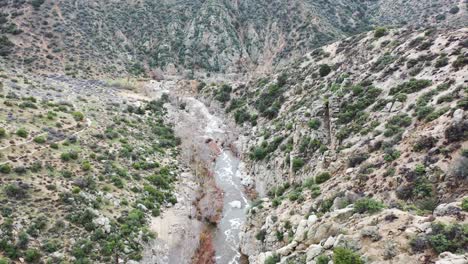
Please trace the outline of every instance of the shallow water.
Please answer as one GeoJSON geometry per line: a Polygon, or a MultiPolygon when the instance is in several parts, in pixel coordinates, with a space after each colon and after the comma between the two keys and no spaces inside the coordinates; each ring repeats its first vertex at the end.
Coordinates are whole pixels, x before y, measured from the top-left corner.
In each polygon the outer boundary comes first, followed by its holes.
{"type": "Polygon", "coordinates": [[[223,150],[219,157],[217,158],[215,166],[215,175],[218,187],[224,191],[224,208],[222,218],[215,231],[214,238],[214,245],[216,252],[216,263],[221,264],[238,264],[241,256],[239,249],[240,238],[239,236],[241,227],[245,221],[246,206],[248,205],[248,201],[243,191],[239,168],[239,159],[232,154],[230,150],[223,150]]]}

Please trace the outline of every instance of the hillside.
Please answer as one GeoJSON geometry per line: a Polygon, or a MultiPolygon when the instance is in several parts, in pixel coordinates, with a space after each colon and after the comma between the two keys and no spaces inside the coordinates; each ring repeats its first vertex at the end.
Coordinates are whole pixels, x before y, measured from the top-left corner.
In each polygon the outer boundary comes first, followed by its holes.
{"type": "MultiPolygon", "coordinates": [[[[274,75],[234,84],[202,84],[201,94],[212,99],[212,103],[220,105],[234,119],[243,131],[238,141],[246,161],[246,170],[252,178],[249,183],[260,195],[250,210],[241,243],[241,250],[252,263],[306,263],[326,263],[337,254],[336,248],[347,248],[369,262],[388,263],[421,263],[437,259],[441,252],[464,253],[467,245],[467,151],[467,73],[468,31],[464,29],[451,31],[435,30],[414,31],[405,29],[389,30],[378,29],[314,50],[274,75]]],[[[466,257],[448,256],[453,262],[439,263],[466,263],[466,257]]],[[[356,254],[346,251],[341,254],[356,254]]]]}
{"type": "Polygon", "coordinates": [[[0,264],[87,263],[170,264],[345,264],[383,263],[468,264],[468,6],[466,0],[192,0],[0,0],[0,264]]]}
{"type": "Polygon", "coordinates": [[[311,49],[347,36],[368,30],[377,25],[400,25],[404,24],[418,26],[440,25],[459,26],[466,22],[466,11],[457,0],[417,1],[393,1],[389,0],[371,1],[326,1],[297,0],[293,1],[276,0],[272,1],[199,1],[172,0],[158,1],[100,1],[2,0],[0,4],[1,12],[1,28],[0,48],[3,58],[1,63],[23,70],[37,72],[58,72],[73,76],[120,76],[128,74],[139,75],[145,74],[157,78],[164,77],[163,73],[183,75],[189,77],[200,72],[243,73],[255,71],[265,72],[303,54],[311,49]]]}

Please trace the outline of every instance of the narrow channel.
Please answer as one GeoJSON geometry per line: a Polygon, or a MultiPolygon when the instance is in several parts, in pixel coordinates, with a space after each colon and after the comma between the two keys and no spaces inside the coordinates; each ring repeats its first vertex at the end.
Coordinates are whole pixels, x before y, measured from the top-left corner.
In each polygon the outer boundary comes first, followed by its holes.
{"type": "Polygon", "coordinates": [[[216,160],[214,173],[218,187],[224,191],[223,211],[222,218],[216,229],[214,236],[214,245],[216,253],[216,263],[223,264],[238,264],[241,256],[239,249],[240,238],[239,237],[241,227],[245,221],[246,208],[248,204],[248,200],[243,191],[243,187],[241,183],[241,176],[239,168],[239,159],[228,149],[224,149],[216,160]]]}

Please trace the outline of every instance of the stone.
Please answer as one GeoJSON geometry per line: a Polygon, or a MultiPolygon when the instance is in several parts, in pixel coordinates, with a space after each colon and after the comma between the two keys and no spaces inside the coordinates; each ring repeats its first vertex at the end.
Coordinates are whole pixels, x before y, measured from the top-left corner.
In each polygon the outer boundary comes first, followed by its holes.
{"type": "Polygon", "coordinates": [[[318,245],[311,245],[307,250],[306,257],[307,255],[306,260],[309,261],[313,260],[314,258],[320,255],[323,251],[323,250],[322,246],[318,245]]]}
{"type": "Polygon", "coordinates": [[[373,242],[380,240],[382,236],[379,234],[378,229],[376,226],[370,226],[363,228],[361,231],[361,236],[364,238],[370,238],[373,242]]]}
{"type": "Polygon", "coordinates": [[[453,215],[458,214],[461,210],[457,205],[456,207],[456,203],[452,203],[448,204],[441,204],[436,207],[433,214],[436,216],[440,216],[453,215]]]}
{"type": "Polygon", "coordinates": [[[315,223],[318,219],[316,215],[313,214],[309,216],[307,220],[308,225],[309,227],[315,223]]]}
{"type": "Polygon", "coordinates": [[[467,264],[468,262],[468,254],[462,255],[458,255],[448,252],[444,252],[439,255],[439,260],[438,260],[434,263],[439,264],[467,264]]]}
{"type": "Polygon", "coordinates": [[[458,109],[454,111],[453,116],[453,122],[458,123],[462,122],[464,117],[464,110],[462,109],[458,109]]]}
{"type": "Polygon", "coordinates": [[[296,241],[294,241],[289,244],[277,250],[276,253],[280,255],[285,256],[290,255],[293,250],[295,249],[298,244],[296,241]]]}
{"type": "Polygon", "coordinates": [[[324,250],[325,249],[329,249],[332,248],[335,242],[335,237],[332,236],[328,238],[323,245],[324,250]]]}
{"type": "Polygon", "coordinates": [[[302,242],[305,238],[306,231],[308,224],[308,220],[302,219],[299,224],[295,233],[294,240],[300,242],[302,242]]]}

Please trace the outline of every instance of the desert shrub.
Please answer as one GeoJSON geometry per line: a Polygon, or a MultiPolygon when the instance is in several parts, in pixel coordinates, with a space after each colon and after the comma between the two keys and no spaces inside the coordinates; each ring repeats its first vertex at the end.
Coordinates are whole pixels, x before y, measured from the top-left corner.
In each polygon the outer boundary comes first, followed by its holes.
{"type": "Polygon", "coordinates": [[[462,201],[461,207],[463,211],[468,212],[468,197],[465,197],[462,201]]]}
{"type": "Polygon", "coordinates": [[[410,81],[401,84],[396,87],[391,88],[389,94],[392,95],[400,93],[404,93],[408,94],[417,92],[425,88],[429,87],[432,83],[432,82],[433,81],[421,79],[423,80],[413,79],[408,80],[410,81]]]}
{"type": "Polygon", "coordinates": [[[459,12],[460,8],[457,6],[452,6],[454,7],[450,8],[449,13],[453,14],[457,14],[459,12]]]}
{"type": "Polygon", "coordinates": [[[223,84],[219,90],[217,92],[216,90],[215,99],[222,103],[224,103],[228,102],[231,98],[232,87],[226,84],[223,84]]]}
{"type": "Polygon", "coordinates": [[[39,9],[40,8],[43,3],[44,5],[45,0],[32,0],[31,3],[31,4],[35,9],[39,9]]]}
{"type": "Polygon", "coordinates": [[[355,167],[362,163],[363,162],[368,159],[369,155],[366,153],[358,153],[353,155],[348,158],[348,166],[351,167],[355,167]]]}
{"type": "Polygon", "coordinates": [[[2,138],[6,137],[6,130],[4,128],[0,127],[0,138],[2,138]]]}
{"type": "Polygon", "coordinates": [[[279,111],[281,104],[284,100],[283,94],[283,90],[281,86],[273,84],[268,87],[265,91],[263,91],[255,102],[255,108],[259,111],[261,115],[270,119],[276,117],[279,111]]]}
{"type": "Polygon", "coordinates": [[[445,131],[445,137],[449,143],[465,140],[468,138],[468,122],[464,121],[466,122],[457,123],[450,125],[445,131]]]}
{"type": "Polygon", "coordinates": [[[18,166],[14,168],[14,172],[18,174],[23,174],[27,172],[27,168],[24,166],[18,166]]]}
{"type": "Polygon", "coordinates": [[[331,72],[331,68],[330,66],[326,64],[323,64],[319,66],[319,73],[321,77],[325,77],[326,76],[331,72]]]}
{"type": "Polygon", "coordinates": [[[385,126],[386,130],[384,132],[384,136],[389,137],[391,137],[402,132],[402,128],[411,125],[412,121],[411,117],[410,117],[406,114],[398,114],[390,119],[386,124],[385,126]]]}
{"type": "Polygon", "coordinates": [[[434,147],[437,142],[437,139],[431,136],[421,136],[416,142],[413,148],[413,150],[418,152],[426,149],[430,149],[434,147]]]}
{"type": "Polygon", "coordinates": [[[321,123],[319,119],[313,119],[308,122],[308,126],[312,129],[316,130],[320,127],[321,123]]]}
{"type": "Polygon", "coordinates": [[[423,120],[425,118],[430,114],[434,112],[435,108],[431,106],[421,106],[416,109],[416,113],[418,120],[423,120]]]}
{"type": "Polygon", "coordinates": [[[440,68],[445,66],[448,65],[449,60],[447,56],[448,55],[442,54],[444,55],[441,55],[437,61],[436,61],[434,65],[436,68],[440,68]]]}
{"type": "Polygon", "coordinates": [[[280,262],[280,260],[281,260],[279,255],[278,254],[274,254],[270,256],[265,260],[264,264],[275,264],[280,262]]]}
{"type": "Polygon", "coordinates": [[[316,264],[328,264],[330,260],[331,259],[327,256],[325,255],[321,255],[319,256],[318,256],[316,260],[316,264]]]}
{"type": "Polygon", "coordinates": [[[456,70],[462,69],[464,66],[468,65],[468,58],[465,56],[461,55],[456,58],[456,60],[452,63],[452,67],[456,70]]]}
{"type": "Polygon", "coordinates": [[[5,164],[1,164],[0,167],[0,172],[4,174],[9,174],[12,170],[12,168],[10,164],[6,163],[5,164]]]}
{"type": "Polygon", "coordinates": [[[376,38],[380,38],[386,35],[387,33],[387,29],[383,27],[379,27],[374,30],[374,37],[376,38]]]}
{"type": "Polygon", "coordinates": [[[37,144],[42,144],[46,142],[46,138],[43,136],[39,136],[34,138],[34,142],[39,143],[37,144]]]}
{"type": "Polygon", "coordinates": [[[27,249],[25,253],[25,260],[29,263],[38,263],[40,261],[41,255],[40,251],[36,249],[27,249]]]}
{"type": "Polygon", "coordinates": [[[321,173],[317,175],[316,174],[315,180],[316,184],[320,184],[325,182],[331,178],[331,176],[329,172],[323,172],[321,173]]]}
{"type": "Polygon", "coordinates": [[[14,43],[9,40],[7,36],[1,35],[0,38],[0,56],[5,57],[9,56],[12,52],[15,46],[14,43]]]}
{"type": "Polygon", "coordinates": [[[267,234],[267,231],[264,229],[262,229],[258,232],[257,232],[256,236],[255,236],[257,240],[262,241],[262,243],[265,239],[267,234]]]}
{"type": "Polygon", "coordinates": [[[384,160],[387,162],[391,162],[399,158],[401,154],[400,151],[393,149],[395,148],[389,147],[384,149],[384,160]]]}
{"type": "Polygon", "coordinates": [[[237,110],[236,111],[234,114],[234,118],[237,124],[241,124],[247,121],[249,121],[251,120],[251,116],[247,109],[246,108],[242,108],[237,110]]]}
{"type": "Polygon", "coordinates": [[[453,253],[462,252],[466,249],[468,238],[468,225],[457,224],[447,225],[440,223],[435,223],[431,225],[432,231],[428,236],[429,245],[439,254],[443,252],[448,251],[453,253]]]}
{"type": "Polygon", "coordinates": [[[82,164],[82,170],[87,171],[89,171],[91,168],[91,163],[88,161],[83,161],[82,164]]]}
{"type": "Polygon", "coordinates": [[[70,152],[66,152],[62,153],[60,157],[62,161],[64,161],[77,160],[78,158],[78,152],[74,151],[68,151],[70,152]]]}
{"type": "Polygon", "coordinates": [[[367,212],[372,214],[381,211],[384,207],[383,203],[379,201],[375,200],[371,198],[364,198],[357,200],[354,204],[354,212],[362,214],[367,212]]]}
{"type": "Polygon", "coordinates": [[[56,250],[60,249],[60,245],[59,241],[53,240],[46,240],[42,247],[42,250],[48,253],[52,253],[58,251],[56,250]]]}
{"type": "Polygon", "coordinates": [[[295,172],[296,172],[302,168],[304,166],[305,162],[303,159],[299,158],[293,158],[292,163],[292,167],[294,171],[295,172]]]}
{"type": "Polygon", "coordinates": [[[27,195],[27,187],[19,184],[13,183],[14,184],[9,184],[4,187],[4,191],[7,197],[11,198],[20,199],[25,198],[27,195]]]}
{"type": "Polygon", "coordinates": [[[77,121],[83,121],[84,119],[84,114],[80,112],[76,111],[74,112],[72,112],[72,114],[73,118],[77,121]]]}
{"type": "Polygon", "coordinates": [[[288,196],[289,200],[292,201],[303,200],[303,198],[301,192],[299,190],[295,190],[291,192],[290,192],[288,196]]]}
{"type": "Polygon", "coordinates": [[[364,263],[361,259],[359,255],[351,250],[341,247],[335,247],[333,251],[333,260],[334,264],[362,264],[364,263]]]}
{"type": "Polygon", "coordinates": [[[27,138],[28,136],[28,131],[26,129],[22,128],[21,128],[16,131],[16,135],[23,138],[27,138]]]}

